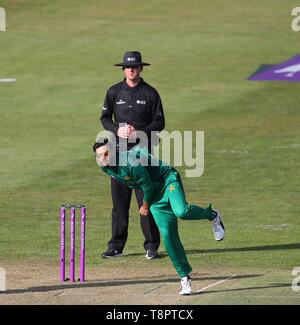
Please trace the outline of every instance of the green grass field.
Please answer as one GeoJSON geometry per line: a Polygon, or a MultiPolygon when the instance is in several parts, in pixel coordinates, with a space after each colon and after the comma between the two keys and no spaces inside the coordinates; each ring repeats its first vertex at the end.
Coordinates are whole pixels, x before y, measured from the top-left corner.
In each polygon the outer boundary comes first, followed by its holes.
{"type": "MultiPolygon", "coordinates": [[[[9,77],[18,79],[14,84],[0,84],[0,112],[1,116],[0,141],[0,267],[7,263],[18,264],[47,263],[58,267],[59,233],[59,206],[66,202],[78,202],[86,204],[88,210],[87,237],[87,266],[99,268],[99,272],[115,269],[132,268],[146,267],[150,262],[143,257],[142,238],[135,199],[132,203],[128,241],[125,248],[126,257],[107,262],[100,259],[110,235],[110,179],[98,170],[91,148],[98,132],[102,129],[99,118],[106,90],[122,78],[122,70],[113,66],[127,50],[141,50],[144,60],[153,64],[143,70],[143,78],[158,90],[164,103],[167,130],[205,130],[205,174],[200,178],[183,178],[188,201],[204,205],[213,202],[223,213],[227,231],[225,240],[220,243],[214,242],[209,222],[180,222],[181,237],[195,272],[206,270],[231,270],[264,275],[251,278],[242,285],[237,284],[230,292],[216,286],[201,302],[201,295],[187,302],[192,304],[211,303],[256,303],[295,304],[300,302],[300,294],[290,290],[292,268],[300,266],[299,177],[300,124],[299,101],[300,83],[250,82],[246,80],[261,64],[279,63],[299,53],[300,34],[291,30],[291,10],[300,3],[295,0],[188,1],[168,0],[129,1],[64,0],[58,1],[38,0],[0,0],[0,6],[6,9],[8,31],[0,33],[0,78],[9,77]]],[[[153,261],[154,268],[169,267],[171,273],[177,278],[168,258],[153,261]]]]}

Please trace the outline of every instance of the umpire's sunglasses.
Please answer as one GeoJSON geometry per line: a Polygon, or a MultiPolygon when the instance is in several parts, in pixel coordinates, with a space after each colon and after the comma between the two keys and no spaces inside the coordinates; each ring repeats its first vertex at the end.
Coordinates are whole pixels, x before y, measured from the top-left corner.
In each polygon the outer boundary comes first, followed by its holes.
{"type": "Polygon", "coordinates": [[[123,66],[123,70],[126,69],[135,69],[141,66],[139,65],[136,65],[132,66],[123,66]]]}

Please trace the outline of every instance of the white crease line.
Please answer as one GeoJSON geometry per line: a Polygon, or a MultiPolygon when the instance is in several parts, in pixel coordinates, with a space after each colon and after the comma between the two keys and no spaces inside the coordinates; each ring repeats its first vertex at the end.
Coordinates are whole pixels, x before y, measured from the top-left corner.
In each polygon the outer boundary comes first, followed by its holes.
{"type": "Polygon", "coordinates": [[[164,286],[164,284],[163,284],[159,286],[151,289],[145,292],[144,295],[148,294],[164,286]]]}
{"type": "Polygon", "coordinates": [[[197,291],[197,293],[202,292],[211,287],[225,282],[231,279],[237,275],[238,274],[233,274],[233,275],[225,279],[212,284],[205,287],[197,291]]]}

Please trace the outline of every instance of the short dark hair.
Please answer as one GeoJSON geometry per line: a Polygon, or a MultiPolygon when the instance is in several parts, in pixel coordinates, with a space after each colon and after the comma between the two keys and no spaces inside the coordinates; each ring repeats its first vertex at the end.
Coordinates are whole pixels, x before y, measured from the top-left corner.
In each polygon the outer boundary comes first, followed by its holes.
{"type": "Polygon", "coordinates": [[[104,138],[102,139],[97,139],[99,140],[95,143],[94,143],[93,147],[93,151],[96,152],[96,149],[105,145],[108,144],[109,141],[108,138],[104,138]]]}

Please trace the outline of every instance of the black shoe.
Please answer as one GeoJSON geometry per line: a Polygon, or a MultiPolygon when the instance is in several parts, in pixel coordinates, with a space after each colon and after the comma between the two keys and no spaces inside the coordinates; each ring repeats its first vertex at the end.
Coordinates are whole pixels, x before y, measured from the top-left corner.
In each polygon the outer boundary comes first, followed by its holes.
{"type": "Polygon", "coordinates": [[[107,251],[102,254],[102,258],[109,258],[122,256],[122,252],[115,249],[108,249],[107,251]]]}
{"type": "Polygon", "coordinates": [[[147,259],[155,259],[160,257],[160,256],[157,251],[152,249],[148,249],[146,252],[146,255],[145,255],[147,259]]]}

